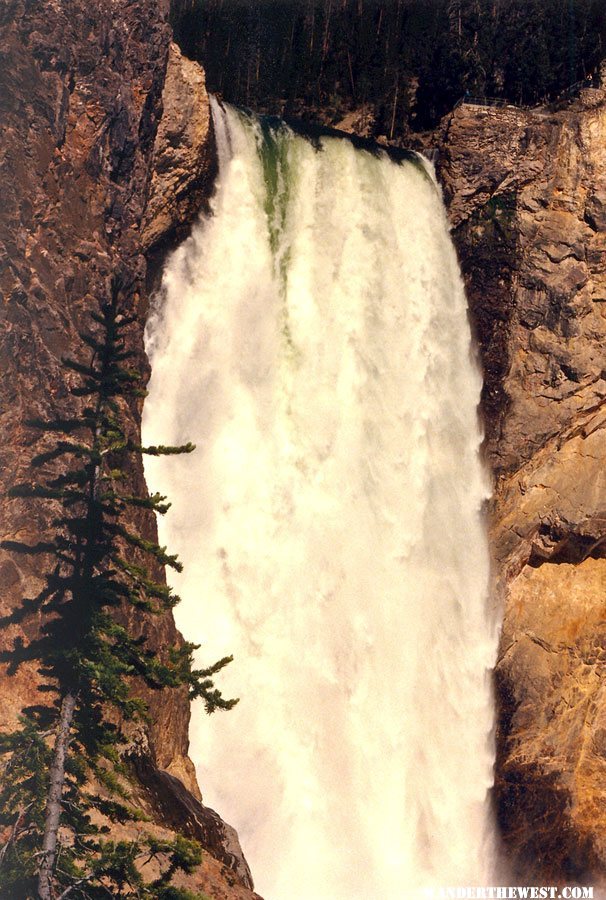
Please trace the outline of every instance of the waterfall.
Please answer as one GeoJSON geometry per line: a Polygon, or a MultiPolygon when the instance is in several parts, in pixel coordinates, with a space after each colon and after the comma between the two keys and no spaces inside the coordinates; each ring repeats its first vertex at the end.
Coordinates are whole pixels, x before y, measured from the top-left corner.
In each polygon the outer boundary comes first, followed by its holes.
{"type": "Polygon", "coordinates": [[[197,443],[193,456],[148,460],[147,475],[151,489],[167,493],[174,506],[161,525],[161,538],[185,565],[173,584],[183,599],[176,620],[188,639],[201,643],[200,661],[204,666],[232,652],[236,660],[217,677],[224,694],[242,698],[233,711],[206,718],[202,709],[194,709],[190,746],[207,803],[237,828],[260,893],[268,900],[404,900],[428,886],[490,883],[493,855],[487,795],[493,779],[492,706],[489,672],[496,654],[495,630],[487,606],[488,557],[481,510],[489,490],[479,457],[478,405],[481,380],[474,362],[465,296],[439,191],[421,160],[398,161],[355,148],[348,140],[325,136],[318,146],[276,121],[269,123],[213,102],[220,173],[211,211],[168,261],[147,337],[153,373],[143,421],[146,443],[197,443]]]}

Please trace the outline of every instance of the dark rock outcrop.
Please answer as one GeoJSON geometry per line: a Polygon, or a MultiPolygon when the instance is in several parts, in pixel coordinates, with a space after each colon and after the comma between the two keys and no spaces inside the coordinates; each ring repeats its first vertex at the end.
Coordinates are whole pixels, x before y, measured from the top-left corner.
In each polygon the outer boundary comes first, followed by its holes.
{"type": "MultiPolygon", "coordinates": [[[[168,0],[115,0],[110,9],[103,0],[73,0],[68,5],[54,0],[6,0],[0,8],[0,180],[3,186],[0,213],[0,364],[3,375],[0,391],[0,495],[14,482],[26,480],[37,437],[25,424],[29,418],[61,412],[73,400],[67,392],[68,376],[60,358],[83,353],[78,333],[89,326],[89,314],[109,293],[112,275],[120,274],[125,298],[139,318],[129,337],[140,369],[147,373],[142,336],[147,304],[145,251],[194,214],[191,204],[177,214],[173,207],[195,180],[199,195],[207,165],[202,146],[208,123],[208,109],[193,117],[193,143],[200,140],[198,163],[175,175],[180,149],[189,138],[187,108],[180,108],[181,121],[163,115],[163,97],[169,113],[187,100],[194,106],[204,80],[172,51],[167,82],[165,78],[171,34],[167,21],[168,0]]],[[[136,749],[148,775],[142,796],[157,829],[186,827],[186,819],[179,811],[189,804],[203,824],[197,832],[210,850],[196,885],[213,898],[252,898],[250,875],[233,832],[211,811],[203,811],[192,765],[187,756],[189,704],[184,690],[148,694],[151,723],[136,739],[136,749]],[[148,785],[150,778],[163,785],[161,803],[148,785]]],[[[0,553],[0,613],[5,614],[40,589],[43,574],[29,557],[0,553]]],[[[35,543],[51,528],[52,512],[39,503],[4,500],[0,507],[0,538],[35,543]]],[[[22,708],[38,698],[36,669],[24,665],[12,679],[0,672],[0,727],[9,728],[22,708]]],[[[131,629],[147,636],[149,646],[160,649],[181,640],[171,616],[132,618],[131,629]]],[[[142,515],[136,529],[153,538],[155,521],[142,515]]],[[[132,404],[129,427],[135,435],[139,429],[141,406],[132,404]]],[[[140,465],[130,473],[136,490],[145,490],[140,465]]],[[[3,647],[10,646],[16,632],[7,630],[0,638],[3,647]]]]}
{"type": "Polygon", "coordinates": [[[580,98],[560,111],[504,109],[462,105],[446,120],[438,139],[440,154],[438,170],[449,209],[485,373],[482,403],[486,432],[485,455],[496,477],[490,514],[497,600],[504,608],[504,622],[496,674],[498,710],[496,800],[502,832],[517,877],[533,881],[606,880],[606,697],[603,686],[606,658],[606,476],[603,469],[606,456],[606,372],[604,348],[606,337],[606,94],[598,89],[583,91],[580,98]]]}
{"type": "Polygon", "coordinates": [[[163,823],[181,834],[199,841],[215,859],[221,862],[236,875],[240,884],[252,890],[253,884],[251,872],[242,854],[237,833],[231,826],[224,822],[215,811],[205,806],[185,788],[181,781],[166,771],[162,771],[150,764],[149,758],[140,757],[134,761],[137,777],[147,794],[147,804],[161,812],[163,823]]]}

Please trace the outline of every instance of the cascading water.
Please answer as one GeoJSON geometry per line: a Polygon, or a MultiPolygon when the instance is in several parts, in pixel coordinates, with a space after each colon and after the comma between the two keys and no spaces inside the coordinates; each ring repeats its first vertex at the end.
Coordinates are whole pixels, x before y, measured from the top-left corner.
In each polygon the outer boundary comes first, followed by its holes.
{"type": "Polygon", "coordinates": [[[280,124],[271,125],[214,103],[221,173],[211,212],[167,263],[161,300],[147,330],[153,373],[143,422],[146,442],[196,442],[193,457],[151,460],[146,469],[151,488],[167,493],[175,506],[161,527],[161,537],[185,564],[174,584],[183,599],[176,618],[189,639],[202,643],[203,665],[232,652],[236,661],[217,678],[225,695],[242,697],[239,706],[210,720],[195,711],[190,740],[207,802],[237,827],[260,892],[269,900],[404,900],[425,886],[490,883],[492,856],[487,793],[492,781],[492,706],[488,674],[495,655],[495,632],[486,609],[488,558],[480,511],[488,490],[478,455],[480,437],[476,412],[481,384],[472,356],[464,293],[438,190],[420,161],[396,162],[354,148],[348,140],[326,137],[318,148],[280,124]]]}

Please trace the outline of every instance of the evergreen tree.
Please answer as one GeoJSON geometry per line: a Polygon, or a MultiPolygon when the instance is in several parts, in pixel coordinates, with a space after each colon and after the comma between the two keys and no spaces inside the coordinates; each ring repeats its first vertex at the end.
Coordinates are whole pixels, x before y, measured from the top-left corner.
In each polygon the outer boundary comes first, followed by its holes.
{"type": "Polygon", "coordinates": [[[51,561],[43,588],[36,598],[28,599],[1,624],[20,623],[36,617],[41,624],[38,636],[26,642],[19,637],[3,658],[12,673],[26,660],[36,661],[41,678],[41,703],[24,710],[18,729],[0,736],[0,754],[5,760],[0,789],[0,825],[6,829],[4,845],[0,849],[0,894],[5,900],[122,897],[186,900],[195,896],[170,885],[175,871],[192,871],[200,862],[200,846],[179,836],[174,842],[159,841],[143,833],[139,841],[109,841],[110,824],[141,820],[142,816],[129,800],[126,766],[122,758],[132,724],[146,719],[146,705],[132,690],[133,677],[155,690],[187,685],[190,697],[202,697],[208,712],[231,708],[236,701],[224,699],[212,679],[232,658],[225,658],[205,670],[193,668],[195,645],[185,642],[157,653],[142,637],[134,637],[123,623],[129,609],[156,616],[172,608],[179,600],[161,578],[162,565],[181,570],[177,558],[124,523],[126,511],[142,509],[162,514],[170,507],[162,495],[142,496],[127,489],[129,462],[144,454],[190,453],[194,447],[143,447],[127,434],[125,406],[144,395],[139,372],[128,365],[134,353],[126,349],[125,332],[135,319],[121,313],[121,283],[115,279],[109,300],[93,316],[95,332],[81,336],[93,355],[89,363],[63,360],[78,382],[70,393],[84,405],[81,415],[27,423],[42,434],[48,447],[31,462],[37,477],[11,489],[10,496],[50,502],[55,513],[52,539],[32,545],[5,540],[3,548],[51,561]],[[138,868],[143,860],[157,860],[161,872],[155,880],[146,883],[138,868]]]}

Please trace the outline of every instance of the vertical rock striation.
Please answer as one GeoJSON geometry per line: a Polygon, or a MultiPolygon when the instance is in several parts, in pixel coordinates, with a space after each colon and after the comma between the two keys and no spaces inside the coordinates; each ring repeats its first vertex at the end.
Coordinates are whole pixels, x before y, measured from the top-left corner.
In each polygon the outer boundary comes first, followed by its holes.
{"type": "MultiPolygon", "coordinates": [[[[142,336],[146,308],[146,250],[194,214],[190,204],[176,213],[169,208],[195,183],[200,191],[207,171],[208,108],[195,109],[204,78],[172,51],[165,81],[170,42],[166,0],[112,0],[73,0],[68,5],[54,0],[7,0],[0,9],[0,113],[3,137],[0,149],[1,210],[0,215],[0,363],[3,375],[0,391],[0,492],[3,497],[10,484],[27,479],[37,436],[25,426],[28,418],[61,412],[70,398],[62,356],[82,353],[78,332],[88,327],[90,311],[108,294],[112,275],[119,272],[127,299],[139,320],[129,336],[141,370],[147,372],[142,336]],[[191,142],[201,152],[195,166],[175,175],[175,163],[193,128],[191,142]],[[164,105],[177,107],[187,98],[180,125],[161,118],[164,105]],[[162,182],[163,170],[172,169],[168,182],[162,182]]],[[[215,898],[251,898],[252,881],[234,833],[213,812],[202,807],[192,765],[187,756],[189,703],[183,690],[148,695],[151,725],[133,738],[140,794],[157,828],[173,828],[198,838],[210,849],[195,885],[215,898]]],[[[0,556],[0,614],[6,614],[26,596],[35,595],[42,584],[39,562],[2,552],[0,556]]],[[[36,542],[49,530],[52,514],[41,504],[4,500],[0,506],[0,538],[36,542]]],[[[37,698],[36,670],[25,666],[12,679],[0,672],[0,727],[10,727],[21,709],[37,698]]],[[[133,618],[131,629],[147,634],[149,645],[159,649],[180,639],[171,616],[133,618]]],[[[142,516],[136,527],[151,537],[155,532],[154,520],[142,516]]],[[[141,408],[134,404],[130,411],[132,434],[138,434],[141,408]]],[[[130,474],[138,490],[145,490],[140,466],[130,474]]],[[[11,645],[15,631],[1,635],[2,646],[11,645]]]]}
{"type": "Polygon", "coordinates": [[[443,184],[466,282],[485,373],[483,401],[487,458],[495,474],[495,493],[491,508],[491,530],[498,598],[504,607],[504,623],[496,675],[498,714],[496,802],[502,833],[517,875],[535,881],[604,879],[606,875],[606,598],[606,407],[606,188],[606,91],[594,89],[560,111],[461,106],[444,122],[440,143],[439,175],[443,184]]]}

